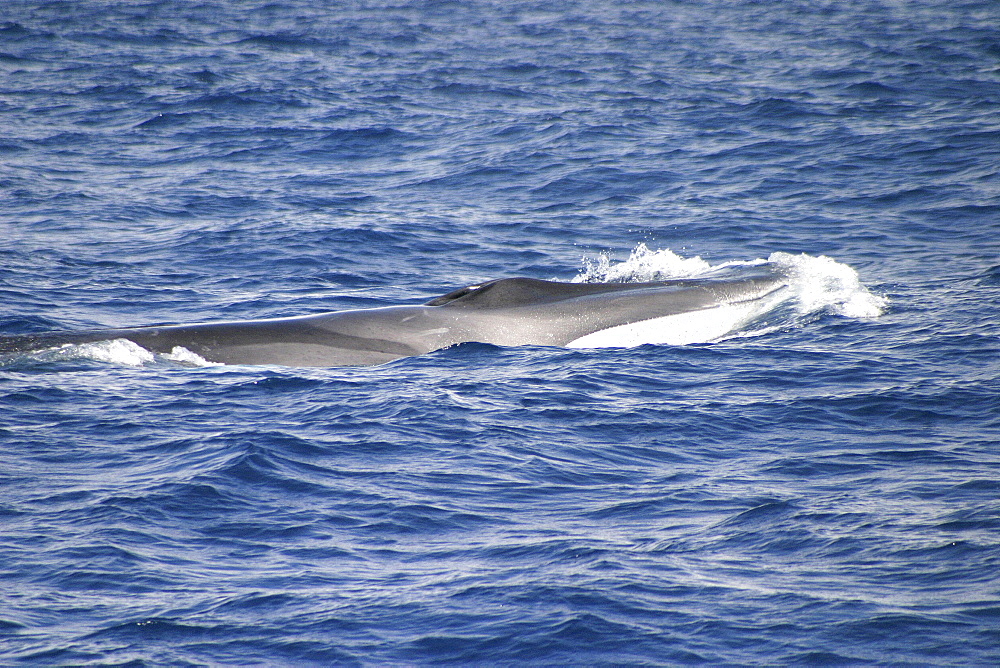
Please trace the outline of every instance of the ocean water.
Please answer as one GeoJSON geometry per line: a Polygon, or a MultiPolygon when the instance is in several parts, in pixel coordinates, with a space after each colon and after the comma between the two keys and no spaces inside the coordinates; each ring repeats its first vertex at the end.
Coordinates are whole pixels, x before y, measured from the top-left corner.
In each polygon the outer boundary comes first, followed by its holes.
{"type": "Polygon", "coordinates": [[[513,275],[570,281],[634,281],[725,272],[770,263],[794,275],[794,295],[750,313],[687,322],[571,349],[467,344],[374,367],[332,369],[209,365],[189,356],[158,356],[119,340],[12,356],[0,361],[0,661],[6,665],[998,665],[1000,650],[1000,5],[990,1],[435,2],[165,1],[119,3],[11,0],[0,6],[0,334],[293,315],[425,301],[461,286],[513,275]]]}

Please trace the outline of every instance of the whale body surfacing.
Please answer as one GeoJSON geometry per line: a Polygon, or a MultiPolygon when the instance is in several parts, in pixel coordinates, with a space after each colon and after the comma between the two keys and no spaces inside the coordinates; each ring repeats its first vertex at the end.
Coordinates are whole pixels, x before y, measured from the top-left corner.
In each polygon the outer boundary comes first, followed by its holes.
{"type": "Polygon", "coordinates": [[[109,329],[0,336],[0,354],[23,353],[62,345],[125,339],[153,352],[168,354],[181,347],[213,363],[326,367],[375,365],[469,341],[506,346],[531,345],[549,346],[596,347],[645,343],[663,343],[652,330],[667,327],[674,316],[697,315],[759,303],[787,286],[786,278],[768,272],[747,278],[671,280],[642,283],[566,283],[527,278],[500,279],[456,290],[421,305],[383,307],[275,319],[109,329]]]}

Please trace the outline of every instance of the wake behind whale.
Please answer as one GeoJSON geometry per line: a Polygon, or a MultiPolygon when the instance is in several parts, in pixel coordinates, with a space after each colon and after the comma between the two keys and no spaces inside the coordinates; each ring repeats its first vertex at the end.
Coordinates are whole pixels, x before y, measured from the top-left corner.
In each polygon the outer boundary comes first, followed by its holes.
{"type": "Polygon", "coordinates": [[[829,261],[818,277],[829,282],[832,267],[846,269],[857,281],[852,269],[822,258],[784,256],[757,262],[691,268],[689,259],[683,277],[621,282],[638,276],[648,279],[650,265],[669,263],[677,256],[658,255],[640,246],[628,261],[612,268],[608,263],[592,266],[580,281],[568,283],[527,278],[506,278],[461,288],[421,304],[333,312],[289,318],[38,333],[0,336],[0,355],[9,356],[47,349],[99,342],[122,341],[146,351],[183,360],[184,356],[210,363],[332,367],[374,365],[467,342],[476,342],[507,346],[625,347],[651,343],[678,344],[714,341],[731,334],[784,303],[797,300],[799,306],[815,276],[803,278],[803,267],[829,261]],[[592,282],[595,276],[616,282],[592,282]]]}

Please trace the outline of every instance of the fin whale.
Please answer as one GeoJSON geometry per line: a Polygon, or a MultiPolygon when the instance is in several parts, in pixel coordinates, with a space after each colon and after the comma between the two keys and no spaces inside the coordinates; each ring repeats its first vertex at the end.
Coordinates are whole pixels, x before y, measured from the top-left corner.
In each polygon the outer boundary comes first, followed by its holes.
{"type": "Polygon", "coordinates": [[[566,283],[527,278],[506,278],[461,288],[420,305],[382,307],[276,319],[25,334],[0,336],[0,354],[22,353],[69,344],[125,339],[153,352],[170,353],[180,346],[213,363],[332,367],[375,365],[465,342],[480,342],[505,346],[534,345],[587,347],[587,337],[605,331],[676,315],[760,300],[786,287],[785,277],[769,273],[736,279],[685,279],[640,283],[566,283]]]}

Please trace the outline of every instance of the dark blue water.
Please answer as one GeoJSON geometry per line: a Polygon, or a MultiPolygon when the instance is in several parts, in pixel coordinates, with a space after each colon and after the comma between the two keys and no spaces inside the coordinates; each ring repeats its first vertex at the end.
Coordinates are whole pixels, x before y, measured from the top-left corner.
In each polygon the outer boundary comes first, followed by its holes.
{"type": "Polygon", "coordinates": [[[118,664],[996,665],[1000,659],[1000,7],[994,2],[498,2],[13,2],[0,7],[0,333],[279,316],[423,301],[466,284],[508,276],[633,280],[729,262],[784,261],[802,272],[798,308],[766,314],[763,323],[689,344],[575,350],[469,344],[377,367],[333,369],[198,365],[99,344],[19,356],[0,365],[0,658],[4,664],[118,664]]]}

